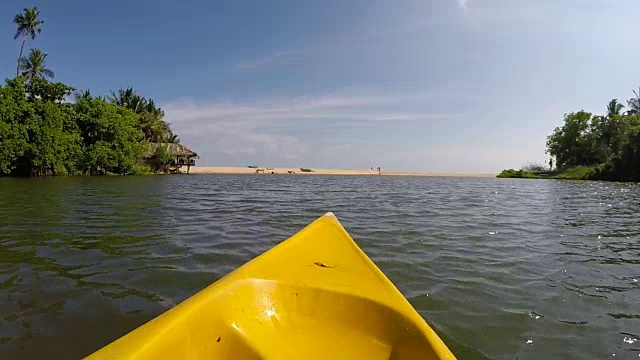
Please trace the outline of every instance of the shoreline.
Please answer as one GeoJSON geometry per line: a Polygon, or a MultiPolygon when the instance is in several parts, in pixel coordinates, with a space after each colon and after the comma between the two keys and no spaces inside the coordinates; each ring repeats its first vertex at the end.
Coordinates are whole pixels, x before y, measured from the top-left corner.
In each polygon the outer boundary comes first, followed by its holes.
{"type": "MultiPolygon", "coordinates": [[[[401,172],[393,171],[383,171],[379,174],[377,170],[340,169],[312,169],[312,172],[303,172],[298,168],[273,168],[261,167],[257,168],[239,167],[201,167],[195,166],[190,168],[189,174],[202,174],[237,175],[241,174],[252,175],[268,175],[272,174],[281,175],[326,175],[359,176],[406,176],[429,177],[459,177],[482,178],[495,178],[497,174],[468,174],[446,173],[401,172]],[[261,172],[256,173],[257,169],[261,172]]],[[[184,167],[181,171],[185,172],[184,167]]]]}

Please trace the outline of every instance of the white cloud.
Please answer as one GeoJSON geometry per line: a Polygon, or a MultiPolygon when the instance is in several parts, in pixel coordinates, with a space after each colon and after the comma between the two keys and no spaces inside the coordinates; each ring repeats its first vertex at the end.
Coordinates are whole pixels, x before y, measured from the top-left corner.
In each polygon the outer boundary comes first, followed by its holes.
{"type": "Polygon", "coordinates": [[[255,59],[244,60],[240,61],[235,64],[236,69],[246,71],[254,70],[258,68],[276,64],[284,64],[292,62],[294,59],[302,54],[301,50],[291,49],[283,50],[270,55],[255,59]]]}
{"type": "Polygon", "coordinates": [[[283,99],[262,100],[239,103],[222,103],[214,101],[197,102],[192,100],[183,100],[164,104],[166,118],[185,143],[201,154],[205,164],[215,162],[216,154],[225,154],[248,159],[255,157],[267,158],[271,161],[297,159],[311,153],[331,154],[336,155],[336,151],[348,151],[352,148],[350,139],[341,138],[318,138],[317,144],[305,143],[302,138],[309,138],[310,129],[320,128],[329,133],[333,133],[330,128],[336,122],[344,125],[356,121],[360,124],[366,122],[429,121],[445,121],[460,117],[455,113],[442,113],[425,109],[424,102],[429,99],[433,100],[435,95],[426,93],[414,95],[369,93],[347,93],[343,92],[319,96],[306,96],[283,99]]]}
{"type": "Polygon", "coordinates": [[[456,0],[458,4],[459,7],[464,11],[468,10],[467,9],[467,4],[468,0],[456,0]]]}

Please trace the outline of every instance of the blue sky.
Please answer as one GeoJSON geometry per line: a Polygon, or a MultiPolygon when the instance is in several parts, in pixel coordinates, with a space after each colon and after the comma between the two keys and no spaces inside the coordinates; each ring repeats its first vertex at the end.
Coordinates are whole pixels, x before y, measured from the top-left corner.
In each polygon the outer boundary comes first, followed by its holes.
{"type": "Polygon", "coordinates": [[[143,95],[154,99],[166,110],[166,117],[185,144],[201,154],[200,165],[249,165],[360,168],[382,165],[383,169],[446,172],[493,172],[531,162],[544,162],[545,137],[561,122],[563,113],[583,109],[602,112],[610,98],[627,99],[640,84],[640,49],[637,45],[637,23],[640,0],[447,0],[203,1],[130,0],[96,1],[34,1],[6,0],[0,8],[0,74],[12,76],[20,43],[13,40],[12,16],[25,6],[38,5],[45,21],[42,35],[26,46],[36,46],[49,54],[49,67],[57,74],[55,79],[100,95],[121,87],[132,86],[143,95]]]}

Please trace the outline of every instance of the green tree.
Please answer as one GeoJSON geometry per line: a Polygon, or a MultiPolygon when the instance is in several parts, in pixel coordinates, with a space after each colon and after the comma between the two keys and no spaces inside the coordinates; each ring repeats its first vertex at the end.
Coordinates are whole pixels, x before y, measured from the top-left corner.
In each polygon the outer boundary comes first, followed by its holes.
{"type": "Polygon", "coordinates": [[[88,100],[93,98],[93,97],[90,90],[79,90],[75,92],[74,93],[74,99],[76,103],[83,99],[87,99],[88,100]]]}
{"type": "Polygon", "coordinates": [[[629,107],[628,113],[632,115],[635,114],[640,113],[640,87],[637,92],[633,89],[634,96],[628,100],[628,109],[629,107]]]}
{"type": "Polygon", "coordinates": [[[146,105],[146,101],[143,97],[139,96],[133,88],[130,87],[126,89],[119,89],[117,93],[111,91],[111,95],[107,99],[113,104],[124,107],[131,110],[137,114],[142,114],[145,110],[146,105]]]}
{"type": "Polygon", "coordinates": [[[623,120],[623,124],[619,140],[619,148],[600,170],[600,177],[608,180],[625,181],[640,181],[640,113],[636,113],[626,116],[623,120]]]}
{"type": "Polygon", "coordinates": [[[49,101],[61,104],[67,96],[71,94],[75,89],[72,87],[59,82],[50,82],[40,78],[36,78],[26,85],[28,101],[29,100],[41,99],[45,101],[49,101]]]}
{"type": "Polygon", "coordinates": [[[150,100],[146,102],[144,117],[143,115],[141,125],[147,140],[151,142],[162,142],[170,137],[171,131],[169,124],[163,120],[164,116],[164,111],[160,108],[156,106],[153,100],[150,100]]]}
{"type": "Polygon", "coordinates": [[[7,85],[2,89],[3,93],[0,103],[2,126],[2,153],[0,163],[0,173],[26,176],[63,175],[76,172],[75,163],[80,151],[80,138],[78,132],[74,130],[73,111],[67,107],[61,106],[59,99],[69,93],[72,88],[60,83],[49,83],[40,79],[36,79],[25,86],[20,79],[7,80],[7,85]]]}
{"type": "Polygon", "coordinates": [[[14,40],[22,36],[22,42],[18,58],[16,70],[16,76],[18,76],[20,71],[20,63],[26,41],[29,37],[34,40],[37,35],[41,33],[44,21],[37,19],[40,13],[36,6],[32,8],[25,8],[23,13],[17,14],[12,21],[17,25],[17,29],[14,40]]]}
{"type": "Polygon", "coordinates": [[[0,145],[0,175],[6,175],[15,174],[18,160],[24,156],[25,151],[29,145],[28,129],[24,120],[32,115],[33,110],[26,99],[24,86],[21,82],[17,82],[13,80],[8,80],[6,87],[0,87],[0,145]]]}
{"type": "Polygon", "coordinates": [[[139,115],[139,129],[143,132],[145,140],[156,143],[163,142],[170,137],[171,131],[169,124],[163,120],[164,116],[164,112],[161,108],[157,107],[153,100],[148,100],[140,95],[132,88],[119,89],[117,93],[112,91],[109,101],[113,104],[127,108],[139,115]]]}
{"type": "Polygon", "coordinates": [[[620,104],[617,99],[612,99],[609,103],[607,107],[607,117],[611,118],[620,115],[622,110],[624,107],[624,105],[620,104]]]}
{"type": "Polygon", "coordinates": [[[19,62],[19,70],[23,72],[21,75],[32,81],[37,78],[48,78],[53,79],[55,75],[54,72],[46,68],[46,59],[48,54],[44,53],[38,49],[31,49],[27,57],[22,57],[19,62]]]}
{"type": "Polygon", "coordinates": [[[163,172],[168,172],[168,167],[174,160],[174,158],[170,152],[166,144],[157,144],[154,154],[155,159],[157,162],[157,168],[154,170],[159,170],[163,172]]]}
{"type": "Polygon", "coordinates": [[[180,139],[177,135],[170,132],[164,140],[163,142],[171,143],[180,144],[180,139]]]}
{"type": "Polygon", "coordinates": [[[76,118],[85,151],[83,166],[90,175],[101,175],[110,173],[121,174],[127,174],[134,168],[143,148],[140,142],[144,136],[138,128],[138,116],[132,111],[123,107],[111,104],[101,99],[94,98],[92,99],[82,99],[75,105],[76,118]]]}
{"type": "Polygon", "coordinates": [[[575,113],[566,114],[564,120],[564,125],[555,129],[553,133],[547,138],[547,152],[556,159],[556,167],[560,169],[581,165],[590,165],[596,162],[594,155],[593,143],[594,139],[593,135],[590,131],[590,127],[593,114],[584,111],[580,111],[575,113]]]}

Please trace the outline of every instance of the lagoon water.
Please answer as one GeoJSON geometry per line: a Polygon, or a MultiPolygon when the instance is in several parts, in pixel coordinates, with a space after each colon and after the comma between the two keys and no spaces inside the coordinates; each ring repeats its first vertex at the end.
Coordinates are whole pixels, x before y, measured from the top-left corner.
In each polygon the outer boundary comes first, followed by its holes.
{"type": "Polygon", "coordinates": [[[367,254],[377,263],[459,358],[536,359],[628,359],[640,358],[640,186],[629,184],[508,179],[350,176],[307,176],[195,175],[177,176],[28,179],[0,179],[0,358],[77,358],[88,354],[173,306],[220,277],[284,239],[327,211],[333,211],[367,254]]]}

